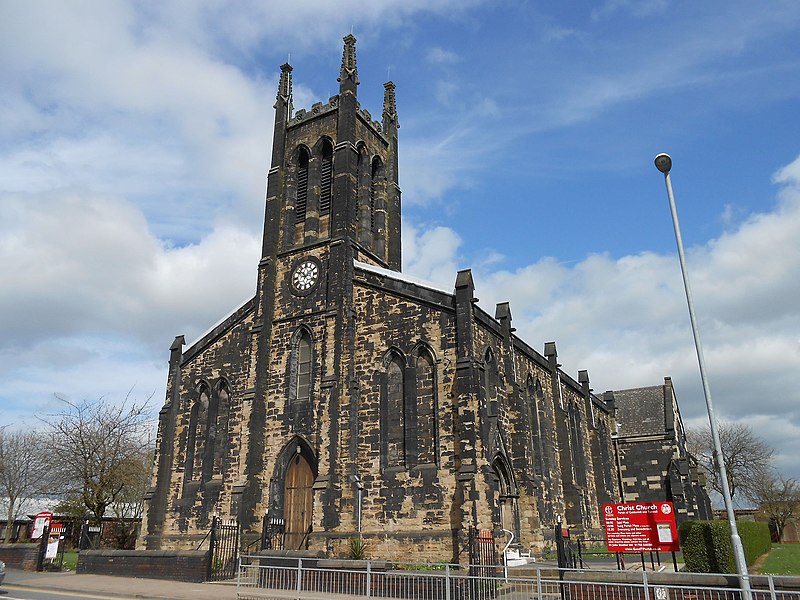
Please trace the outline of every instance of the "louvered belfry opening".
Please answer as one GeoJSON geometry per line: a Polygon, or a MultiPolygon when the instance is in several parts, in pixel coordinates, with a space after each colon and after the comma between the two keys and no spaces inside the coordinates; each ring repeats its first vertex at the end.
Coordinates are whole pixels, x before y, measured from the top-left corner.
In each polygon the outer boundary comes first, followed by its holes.
{"type": "Polygon", "coordinates": [[[375,218],[378,189],[382,175],[383,177],[383,166],[379,158],[375,157],[373,160],[371,170],[371,178],[369,194],[370,214],[370,228],[373,232],[375,228],[375,218]]]}
{"type": "Polygon", "coordinates": [[[296,218],[297,223],[305,221],[306,215],[308,195],[309,158],[307,151],[301,148],[298,158],[297,183],[296,218]]]}
{"type": "Polygon", "coordinates": [[[331,143],[326,140],[322,147],[322,151],[320,171],[320,215],[326,215],[330,213],[331,204],[332,188],[333,149],[331,143]]]}

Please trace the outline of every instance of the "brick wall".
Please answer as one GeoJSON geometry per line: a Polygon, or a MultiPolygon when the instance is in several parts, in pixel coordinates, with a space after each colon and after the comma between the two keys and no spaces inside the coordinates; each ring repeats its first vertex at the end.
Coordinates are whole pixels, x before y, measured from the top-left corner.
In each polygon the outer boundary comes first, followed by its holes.
{"type": "Polygon", "coordinates": [[[205,582],[208,562],[208,551],[179,551],[161,550],[157,551],[133,550],[93,550],[80,552],[77,568],[77,574],[99,574],[126,577],[137,577],[190,582],[205,582]]]}
{"type": "Polygon", "coordinates": [[[4,561],[6,566],[35,572],[40,544],[36,543],[17,543],[15,544],[0,544],[0,560],[4,561]]]}

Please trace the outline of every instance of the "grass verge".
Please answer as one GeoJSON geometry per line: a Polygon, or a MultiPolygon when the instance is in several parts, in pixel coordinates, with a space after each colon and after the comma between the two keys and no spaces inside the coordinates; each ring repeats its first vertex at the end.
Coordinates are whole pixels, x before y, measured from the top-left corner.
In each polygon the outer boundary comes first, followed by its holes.
{"type": "Polygon", "coordinates": [[[773,544],[771,550],[763,560],[759,560],[757,566],[758,572],[762,574],[781,575],[800,575],[800,544],[773,544]]]}
{"type": "Polygon", "coordinates": [[[74,550],[69,550],[64,552],[64,556],[63,561],[62,568],[66,570],[75,571],[77,566],[78,556],[78,552],[74,550]]]}

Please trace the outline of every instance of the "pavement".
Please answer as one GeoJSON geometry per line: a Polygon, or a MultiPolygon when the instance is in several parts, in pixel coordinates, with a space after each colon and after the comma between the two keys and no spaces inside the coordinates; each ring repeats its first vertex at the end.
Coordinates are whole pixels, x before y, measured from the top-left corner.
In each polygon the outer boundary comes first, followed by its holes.
{"type": "Polygon", "coordinates": [[[23,588],[46,592],[66,592],[73,596],[88,598],[108,596],[121,599],[184,600],[225,600],[237,598],[236,582],[189,583],[164,580],[89,574],[77,574],[73,572],[39,573],[7,568],[5,580],[0,587],[0,600],[2,600],[2,591],[9,591],[23,588]]]}
{"type": "MultiPolygon", "coordinates": [[[[0,587],[0,600],[2,600],[2,592],[23,589],[29,589],[44,592],[59,592],[86,599],[107,597],[133,600],[237,600],[237,587],[235,581],[220,582],[190,583],[165,580],[90,574],[77,574],[73,572],[31,572],[7,567],[5,580],[0,587]]],[[[527,565],[534,568],[547,566],[549,561],[543,561],[527,565]]],[[[614,566],[595,564],[594,568],[614,568],[614,566]]],[[[284,596],[279,592],[270,592],[270,597],[284,596]]],[[[628,566],[629,570],[641,568],[641,564],[628,566]]],[[[524,570],[525,567],[511,568],[511,572],[524,570]]],[[[672,570],[671,562],[663,567],[667,570],[672,570]]]]}

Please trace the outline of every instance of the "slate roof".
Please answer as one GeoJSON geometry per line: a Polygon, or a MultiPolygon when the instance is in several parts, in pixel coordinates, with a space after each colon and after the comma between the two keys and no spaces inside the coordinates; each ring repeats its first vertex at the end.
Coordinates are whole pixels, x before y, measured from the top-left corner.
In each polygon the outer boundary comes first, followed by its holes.
{"type": "Polygon", "coordinates": [[[630,437],[646,435],[663,435],[665,431],[665,424],[664,411],[666,389],[665,385],[654,386],[613,391],[614,396],[619,437],[630,437]]]}

